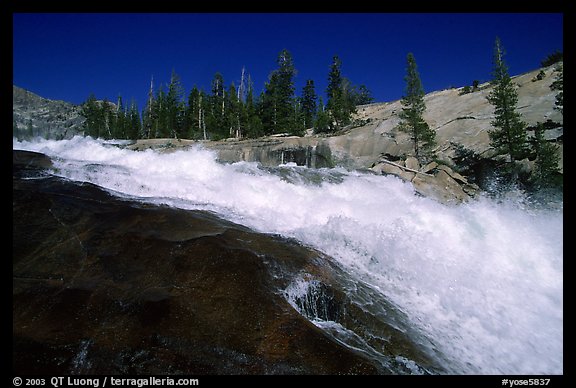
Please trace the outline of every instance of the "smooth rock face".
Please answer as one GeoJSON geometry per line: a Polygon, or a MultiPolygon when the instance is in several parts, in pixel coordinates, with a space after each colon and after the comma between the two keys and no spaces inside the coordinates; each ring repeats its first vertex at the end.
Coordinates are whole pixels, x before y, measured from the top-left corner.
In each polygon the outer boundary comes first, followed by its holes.
{"type": "Polygon", "coordinates": [[[114,197],[91,184],[74,183],[45,174],[50,160],[40,154],[13,151],[13,374],[375,374],[410,373],[397,359],[414,360],[424,373],[442,373],[443,368],[430,357],[426,340],[413,333],[401,314],[364,284],[357,285],[358,294],[386,312],[385,319],[358,307],[342,289],[342,284],[352,281],[329,257],[277,236],[262,235],[206,212],[181,210],[132,202],[114,197]],[[346,346],[315,325],[288,302],[285,291],[295,280],[303,277],[312,278],[321,285],[323,292],[313,303],[323,303],[330,312],[325,318],[338,319],[343,326],[360,333],[368,327],[378,335],[365,339],[383,352],[376,356],[346,346]]]}

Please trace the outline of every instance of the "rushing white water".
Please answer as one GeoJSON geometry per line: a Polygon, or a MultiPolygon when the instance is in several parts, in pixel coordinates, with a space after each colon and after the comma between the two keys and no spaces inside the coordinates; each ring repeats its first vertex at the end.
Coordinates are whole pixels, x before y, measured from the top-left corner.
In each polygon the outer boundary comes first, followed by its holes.
{"type": "Polygon", "coordinates": [[[66,141],[13,142],[13,148],[42,152],[56,159],[57,174],[75,180],[91,182],[120,194],[183,208],[212,210],[226,218],[266,233],[278,233],[295,238],[334,257],[353,275],[375,286],[407,314],[413,324],[429,337],[452,361],[451,369],[457,373],[506,374],[563,374],[563,210],[532,209],[514,202],[499,202],[483,199],[456,206],[446,206],[416,195],[411,185],[396,178],[335,169],[308,170],[302,167],[288,166],[266,170],[253,163],[219,164],[213,152],[197,148],[166,153],[124,150],[89,138],[77,137],[66,141]]]}

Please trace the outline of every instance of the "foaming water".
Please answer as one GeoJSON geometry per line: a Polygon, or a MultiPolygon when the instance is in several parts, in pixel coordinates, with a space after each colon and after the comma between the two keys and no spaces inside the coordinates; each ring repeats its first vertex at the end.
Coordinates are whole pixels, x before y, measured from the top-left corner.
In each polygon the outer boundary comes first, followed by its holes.
{"type": "Polygon", "coordinates": [[[529,208],[514,201],[500,202],[484,199],[457,206],[446,206],[416,195],[411,185],[396,178],[335,169],[310,170],[294,166],[263,168],[255,163],[219,164],[213,152],[198,148],[162,153],[150,150],[137,152],[118,148],[90,138],[76,137],[65,141],[13,142],[13,148],[42,152],[54,158],[57,174],[75,180],[92,182],[119,194],[187,209],[205,209],[214,211],[226,218],[266,233],[278,233],[295,238],[334,257],[353,275],[372,285],[401,308],[415,326],[433,341],[453,363],[447,368],[455,373],[508,374],[563,374],[563,212],[529,208]]]}

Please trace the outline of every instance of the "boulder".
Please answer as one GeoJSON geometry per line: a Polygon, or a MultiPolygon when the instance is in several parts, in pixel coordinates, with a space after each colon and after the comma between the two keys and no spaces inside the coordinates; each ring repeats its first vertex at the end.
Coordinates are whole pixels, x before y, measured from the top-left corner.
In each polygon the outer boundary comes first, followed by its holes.
{"type": "Polygon", "coordinates": [[[434,161],[427,164],[423,167],[422,166],[421,172],[425,173],[429,173],[433,170],[438,166],[438,163],[434,161]]]}
{"type": "Polygon", "coordinates": [[[415,157],[410,156],[406,158],[405,163],[405,167],[415,170],[419,170],[420,166],[419,162],[418,161],[415,157]]]}
{"type": "Polygon", "coordinates": [[[531,174],[534,168],[534,161],[530,161],[529,159],[525,158],[517,162],[519,169],[518,173],[527,175],[531,174]]]}
{"type": "Polygon", "coordinates": [[[432,198],[444,204],[457,204],[469,200],[470,196],[466,193],[460,184],[455,180],[444,170],[440,170],[436,175],[432,176],[421,174],[417,174],[412,181],[416,192],[424,196],[432,198]]]}
{"type": "Polygon", "coordinates": [[[440,165],[436,167],[438,168],[436,169],[441,170],[445,172],[452,178],[458,182],[462,184],[468,184],[468,180],[460,174],[454,171],[449,167],[445,165],[440,165]]]}
{"type": "Polygon", "coordinates": [[[413,172],[408,171],[396,165],[391,164],[386,162],[380,162],[371,168],[371,170],[377,173],[388,175],[393,175],[398,177],[406,181],[411,181],[416,174],[413,172]]]}

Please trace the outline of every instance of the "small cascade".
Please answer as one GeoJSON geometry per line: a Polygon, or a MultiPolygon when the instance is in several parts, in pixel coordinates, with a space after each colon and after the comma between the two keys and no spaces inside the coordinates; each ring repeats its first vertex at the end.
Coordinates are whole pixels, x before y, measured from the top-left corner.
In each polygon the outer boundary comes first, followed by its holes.
{"type": "Polygon", "coordinates": [[[286,298],[291,305],[304,316],[312,321],[320,320],[323,321],[331,321],[338,322],[341,316],[341,306],[336,299],[333,291],[324,284],[315,279],[307,280],[301,277],[290,284],[290,285],[285,291],[286,298]]]}

